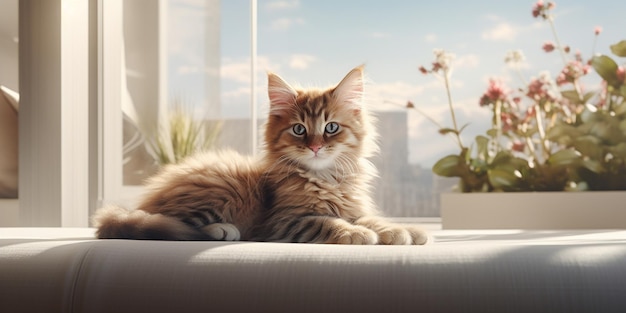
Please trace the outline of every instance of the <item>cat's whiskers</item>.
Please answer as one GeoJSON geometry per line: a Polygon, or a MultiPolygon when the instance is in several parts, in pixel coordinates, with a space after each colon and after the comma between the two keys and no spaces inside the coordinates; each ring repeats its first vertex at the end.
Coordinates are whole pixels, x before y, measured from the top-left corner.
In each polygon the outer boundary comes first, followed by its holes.
{"type": "Polygon", "coordinates": [[[346,176],[350,176],[358,172],[358,168],[353,159],[350,155],[346,153],[347,154],[340,154],[337,158],[336,162],[336,166],[340,167],[341,169],[341,174],[344,179],[346,176]]]}
{"type": "MultiPolygon", "coordinates": [[[[269,178],[270,174],[274,174],[274,171],[279,164],[284,162],[285,161],[289,162],[288,158],[284,155],[282,155],[274,162],[272,162],[265,172],[262,177],[259,181],[257,185],[258,186],[264,186],[269,178]]],[[[282,176],[283,169],[282,169],[277,173],[282,176]]]]}
{"type": "Polygon", "coordinates": [[[286,153],[285,155],[281,155],[272,165],[272,167],[267,171],[274,171],[274,169],[280,165],[280,168],[278,174],[282,176],[288,175],[290,173],[295,172],[295,171],[299,166],[300,162],[294,159],[289,157],[286,153]]]}

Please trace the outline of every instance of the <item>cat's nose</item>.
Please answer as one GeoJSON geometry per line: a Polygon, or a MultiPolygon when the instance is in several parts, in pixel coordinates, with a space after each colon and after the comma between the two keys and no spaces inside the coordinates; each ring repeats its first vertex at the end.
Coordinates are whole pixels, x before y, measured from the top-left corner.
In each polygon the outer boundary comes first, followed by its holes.
{"type": "Polygon", "coordinates": [[[320,144],[316,145],[310,145],[309,148],[311,150],[315,153],[317,154],[317,153],[322,147],[322,145],[318,145],[320,144]]]}

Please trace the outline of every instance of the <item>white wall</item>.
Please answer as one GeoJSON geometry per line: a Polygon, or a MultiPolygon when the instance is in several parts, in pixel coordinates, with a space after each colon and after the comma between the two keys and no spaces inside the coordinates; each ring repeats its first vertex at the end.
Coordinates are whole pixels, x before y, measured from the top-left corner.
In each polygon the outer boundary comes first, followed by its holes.
{"type": "Polygon", "coordinates": [[[0,84],[8,87],[13,90],[18,91],[18,45],[17,41],[18,35],[18,0],[2,0],[0,12],[0,84]]]}

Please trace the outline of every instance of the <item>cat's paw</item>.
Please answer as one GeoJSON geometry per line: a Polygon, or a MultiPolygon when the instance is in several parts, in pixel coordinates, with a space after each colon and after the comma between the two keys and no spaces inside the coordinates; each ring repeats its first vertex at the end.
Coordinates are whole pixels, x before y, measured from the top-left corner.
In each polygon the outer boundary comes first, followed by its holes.
{"type": "Polygon", "coordinates": [[[392,226],[388,226],[378,230],[379,240],[379,244],[398,245],[421,245],[425,244],[430,240],[428,233],[421,229],[417,227],[409,225],[394,225],[392,226]]]}
{"type": "Polygon", "coordinates": [[[352,227],[343,229],[336,232],[334,238],[332,238],[330,243],[344,244],[365,245],[372,245],[378,243],[378,235],[373,231],[365,227],[356,225],[352,225],[352,227]]]}
{"type": "Polygon", "coordinates": [[[395,225],[393,226],[386,227],[378,231],[379,239],[379,244],[392,245],[409,245],[413,243],[412,235],[410,231],[404,227],[395,225]]]}
{"type": "Polygon", "coordinates": [[[202,231],[213,239],[215,240],[232,241],[236,241],[240,240],[240,233],[238,229],[235,225],[227,223],[214,223],[206,226],[202,228],[202,231]]]}
{"type": "Polygon", "coordinates": [[[418,227],[410,225],[406,225],[405,228],[408,232],[409,233],[411,238],[411,243],[409,244],[418,245],[423,245],[428,243],[432,241],[432,239],[426,231],[418,227]]]}

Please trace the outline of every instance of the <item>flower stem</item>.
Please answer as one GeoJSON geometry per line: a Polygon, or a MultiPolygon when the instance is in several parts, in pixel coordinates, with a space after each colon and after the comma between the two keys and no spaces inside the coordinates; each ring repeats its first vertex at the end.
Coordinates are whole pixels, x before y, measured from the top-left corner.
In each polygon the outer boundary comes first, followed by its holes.
{"type": "Polygon", "coordinates": [[[535,116],[537,121],[537,126],[540,139],[543,150],[543,156],[546,160],[548,158],[550,154],[549,145],[546,139],[544,126],[543,123],[542,111],[539,103],[535,103],[536,107],[536,112],[535,116]]]}
{"type": "MultiPolygon", "coordinates": [[[[553,18],[552,16],[549,16],[547,20],[548,20],[549,24],[559,51],[565,66],[567,66],[568,62],[567,57],[565,53],[564,48],[560,42],[559,38],[557,34],[553,18]]],[[[575,90],[578,96],[579,100],[583,101],[582,92],[582,91],[579,84],[578,83],[576,79],[573,84],[574,84],[575,90]]]]}
{"type": "Polygon", "coordinates": [[[502,129],[501,110],[502,104],[500,100],[499,100],[495,102],[494,107],[494,120],[496,129],[495,148],[497,154],[500,150],[500,145],[502,133],[502,129]]]}
{"type": "Polygon", "coordinates": [[[459,146],[461,150],[465,149],[461,139],[453,105],[450,89],[449,83],[449,79],[448,70],[444,71],[444,80],[448,101],[450,111],[456,138],[459,146]]]}
{"type": "MultiPolygon", "coordinates": [[[[443,129],[444,127],[434,119],[425,112],[415,106],[412,106],[408,109],[412,109],[416,111],[425,118],[433,124],[439,128],[437,129],[443,129]]],[[[400,107],[407,107],[395,102],[394,102],[386,100],[383,102],[392,104],[397,105],[400,107]]]]}
{"type": "Polygon", "coordinates": [[[556,30],[552,16],[551,16],[547,19],[548,21],[556,43],[560,53],[565,66],[567,66],[567,58],[565,54],[563,46],[561,44],[558,36],[556,30]]]}
{"type": "Polygon", "coordinates": [[[523,86],[527,86],[528,84],[528,83],[523,75],[519,66],[516,66],[516,70],[515,71],[519,77],[520,80],[523,86]]]}

